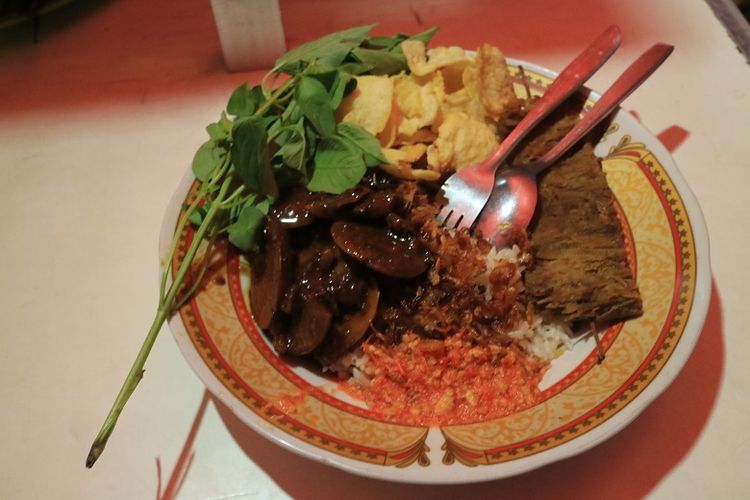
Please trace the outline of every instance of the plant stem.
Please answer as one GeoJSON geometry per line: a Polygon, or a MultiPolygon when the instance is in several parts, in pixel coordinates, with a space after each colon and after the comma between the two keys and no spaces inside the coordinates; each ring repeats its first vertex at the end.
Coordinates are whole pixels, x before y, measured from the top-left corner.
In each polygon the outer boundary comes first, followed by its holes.
{"type": "Polygon", "coordinates": [[[269,97],[254,114],[254,116],[263,116],[264,114],[269,108],[277,103],[281,95],[297,82],[299,78],[299,74],[292,77],[279,87],[273,91],[269,97]]]}
{"type": "MultiPolygon", "coordinates": [[[[198,228],[173,281],[170,285],[164,300],[160,296],[160,304],[152,324],[131,368],[104,422],[91,447],[86,460],[86,467],[91,468],[103,451],[121,413],[125,405],[143,376],[145,362],[152,348],[156,338],[165,321],[175,312],[175,298],[184,281],[194,258],[206,233],[209,229],[222,201],[228,190],[232,180],[231,174],[224,179],[216,200],[220,203],[212,204],[204,219],[198,228]]],[[[176,245],[183,231],[176,231],[173,237],[169,258],[169,262],[165,265],[164,273],[168,273],[176,245]]],[[[184,223],[177,226],[184,229],[184,223]]]]}
{"type": "Polygon", "coordinates": [[[86,467],[91,468],[103,451],[124,406],[142,378],[144,372],[143,365],[167,316],[167,310],[160,306],[141,348],[117,396],[113,405],[91,447],[86,460],[86,467]]]}

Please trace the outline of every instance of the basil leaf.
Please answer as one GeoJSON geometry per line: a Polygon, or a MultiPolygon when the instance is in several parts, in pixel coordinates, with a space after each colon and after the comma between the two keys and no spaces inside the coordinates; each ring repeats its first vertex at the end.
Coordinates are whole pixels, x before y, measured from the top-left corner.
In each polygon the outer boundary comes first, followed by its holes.
{"type": "Polygon", "coordinates": [[[189,215],[188,219],[192,224],[196,225],[200,225],[205,217],[207,211],[207,207],[198,207],[189,215]]]}
{"type": "Polygon", "coordinates": [[[305,143],[304,136],[296,136],[293,138],[286,142],[280,149],[278,153],[283,159],[284,164],[296,170],[302,170],[305,165],[305,143]]]}
{"type": "Polygon", "coordinates": [[[353,75],[360,75],[369,72],[372,68],[370,65],[358,62],[348,62],[339,66],[339,71],[353,75]]]}
{"type": "Polygon", "coordinates": [[[403,33],[399,33],[390,37],[381,37],[377,36],[369,37],[362,46],[367,48],[371,48],[388,51],[393,50],[405,40],[420,40],[426,45],[430,42],[437,30],[437,27],[433,27],[421,33],[411,36],[403,33]]]}
{"type": "Polygon", "coordinates": [[[303,171],[306,164],[307,156],[306,158],[307,142],[303,123],[301,120],[294,128],[290,129],[290,136],[281,146],[277,155],[282,157],[284,164],[296,170],[303,171]]]}
{"type": "Polygon", "coordinates": [[[381,146],[376,137],[363,128],[351,123],[343,122],[338,125],[337,130],[338,135],[345,139],[351,145],[361,152],[366,165],[370,167],[388,163],[382,152],[381,146]]]}
{"type": "Polygon", "coordinates": [[[335,132],[336,125],[333,111],[327,91],[321,82],[313,78],[307,77],[302,77],[299,81],[296,94],[296,101],[306,119],[311,123],[320,136],[326,138],[332,136],[335,132]]]}
{"type": "Polygon", "coordinates": [[[302,63],[309,63],[314,61],[320,64],[335,66],[341,64],[352,49],[360,45],[367,37],[368,33],[375,25],[368,25],[353,28],[330,34],[299,46],[283,55],[278,59],[272,71],[294,74],[301,67],[302,63]]]}
{"type": "Polygon", "coordinates": [[[196,178],[202,182],[207,181],[211,173],[224,162],[227,152],[224,148],[220,146],[213,140],[209,140],[201,145],[195,153],[192,163],[192,171],[196,178]]]}
{"type": "Polygon", "coordinates": [[[266,215],[270,206],[270,199],[265,199],[256,205],[246,204],[242,209],[236,221],[227,228],[229,242],[241,250],[246,251],[255,251],[258,249],[257,238],[258,233],[263,224],[266,215]]]}
{"type": "Polygon", "coordinates": [[[404,40],[417,40],[421,41],[426,45],[428,44],[434,35],[437,31],[437,27],[433,27],[421,33],[412,36],[406,37],[398,42],[398,44],[389,49],[389,53],[400,56],[405,58],[401,44],[404,40]]]}
{"type": "Polygon", "coordinates": [[[305,124],[304,129],[304,133],[308,151],[307,155],[309,159],[309,157],[313,157],[317,148],[319,137],[313,129],[309,124],[305,124]]]}
{"type": "MultiPolygon", "coordinates": [[[[205,198],[202,206],[197,207],[190,215],[188,221],[197,226],[202,224],[212,204],[212,200],[205,198]]],[[[213,219],[216,225],[221,225],[228,223],[230,214],[227,209],[218,209],[213,219]]]]}
{"type": "Polygon", "coordinates": [[[302,111],[299,106],[295,100],[291,100],[287,106],[284,110],[281,115],[281,120],[286,123],[294,123],[299,121],[303,117],[302,111]]]}
{"type": "Polygon", "coordinates": [[[209,124],[206,128],[210,138],[216,141],[223,141],[231,139],[231,134],[233,122],[227,118],[226,113],[222,111],[219,121],[209,124]]]}
{"type": "Polygon", "coordinates": [[[356,85],[356,80],[354,80],[354,85],[349,90],[350,84],[353,80],[352,76],[346,73],[339,71],[336,75],[332,86],[329,93],[331,106],[334,110],[338,108],[345,95],[347,95],[356,85]]]}
{"type": "Polygon", "coordinates": [[[250,194],[244,202],[234,203],[230,206],[227,212],[231,221],[236,221],[243,208],[247,205],[251,205],[255,204],[256,196],[251,194],[250,194]]]}
{"type": "Polygon", "coordinates": [[[263,119],[252,117],[236,123],[233,132],[234,139],[231,152],[234,165],[237,173],[251,192],[262,194],[275,198],[278,194],[270,162],[267,144],[268,138],[263,119]]]}
{"type": "Polygon", "coordinates": [[[310,64],[305,71],[305,76],[313,78],[321,82],[326,89],[331,89],[335,81],[338,71],[336,68],[329,66],[325,66],[317,64],[310,64]]]}
{"type": "Polygon", "coordinates": [[[342,138],[332,137],[319,142],[314,158],[314,172],[306,187],[311,191],[320,191],[335,194],[339,194],[356,185],[363,177],[367,168],[360,152],[342,138]]]}
{"type": "Polygon", "coordinates": [[[405,39],[412,40],[417,40],[422,41],[427,46],[439,28],[433,27],[415,35],[410,36],[405,39]]]}
{"type": "Polygon", "coordinates": [[[366,46],[385,50],[389,50],[408,38],[408,35],[400,34],[400,33],[390,37],[379,37],[377,36],[368,38],[366,42],[366,46]]]}
{"type": "Polygon", "coordinates": [[[363,63],[371,66],[371,73],[375,75],[388,75],[395,74],[408,69],[406,59],[402,51],[386,52],[387,51],[359,48],[352,50],[353,56],[363,63]]]}
{"type": "Polygon", "coordinates": [[[247,117],[253,115],[265,99],[261,86],[248,87],[247,83],[244,83],[235,90],[230,97],[227,106],[227,112],[238,117],[247,117]]]}

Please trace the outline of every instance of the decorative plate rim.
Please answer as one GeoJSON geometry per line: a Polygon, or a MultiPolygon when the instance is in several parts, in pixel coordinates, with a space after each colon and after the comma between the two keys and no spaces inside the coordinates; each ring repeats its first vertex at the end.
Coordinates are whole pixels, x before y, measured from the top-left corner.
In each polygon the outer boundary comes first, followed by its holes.
{"type": "MultiPolygon", "coordinates": [[[[711,278],[708,235],[704,219],[697,201],[668,151],[650,131],[624,110],[620,109],[615,114],[616,119],[642,131],[649,139],[648,148],[658,160],[681,198],[692,233],[695,247],[695,287],[692,304],[682,334],[667,361],[646,387],[616,413],[594,428],[559,445],[515,460],[469,468],[454,464],[453,474],[436,475],[428,473],[415,473],[411,470],[361,462],[314,446],[274,426],[248,409],[243,402],[228,390],[201,358],[188,335],[181,315],[177,314],[170,319],[169,326],[180,349],[190,365],[209,390],[220,400],[244,423],[268,439],[299,455],[355,474],[384,480],[428,484],[459,484],[499,479],[523,473],[586,451],[616,434],[631,422],[672,383],[687,361],[703,328],[710,300],[711,278]]],[[[189,167],[170,200],[161,228],[159,256],[166,255],[183,200],[194,180],[189,167]]],[[[557,76],[553,71],[525,61],[508,58],[508,66],[520,66],[552,80],[557,76]]],[[[591,90],[589,98],[595,101],[600,96],[591,90]]],[[[428,434],[427,439],[433,445],[428,434]]]]}

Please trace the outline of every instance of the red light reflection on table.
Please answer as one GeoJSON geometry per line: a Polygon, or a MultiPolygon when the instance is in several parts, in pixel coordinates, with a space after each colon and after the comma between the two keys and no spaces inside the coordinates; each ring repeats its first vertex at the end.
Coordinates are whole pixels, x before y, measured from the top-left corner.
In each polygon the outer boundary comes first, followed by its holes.
{"type": "MultiPolygon", "coordinates": [[[[4,97],[0,119],[28,111],[52,112],[57,110],[107,105],[137,105],[145,101],[197,95],[209,89],[228,92],[244,80],[257,81],[262,72],[231,74],[226,72],[209,2],[202,0],[186,0],[179,2],[152,2],[148,0],[103,0],[98,2],[75,2],[41,19],[39,43],[32,44],[30,27],[22,25],[0,33],[0,95],[4,97]]],[[[474,48],[485,42],[497,45],[510,56],[530,60],[557,70],[608,25],[615,22],[622,28],[625,43],[613,62],[629,51],[634,54],[662,38],[669,42],[669,25],[658,24],[659,5],[653,5],[653,16],[642,16],[623,2],[590,0],[567,2],[536,0],[517,2],[436,0],[376,2],[368,0],[334,0],[323,2],[282,0],[280,4],[289,48],[328,32],[356,25],[378,22],[375,33],[417,32],[432,26],[441,26],[434,43],[474,48]]]]}

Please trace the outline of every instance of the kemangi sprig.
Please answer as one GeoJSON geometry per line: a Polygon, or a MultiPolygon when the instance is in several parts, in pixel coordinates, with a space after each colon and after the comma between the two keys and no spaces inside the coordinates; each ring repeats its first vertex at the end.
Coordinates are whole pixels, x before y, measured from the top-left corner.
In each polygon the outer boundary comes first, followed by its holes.
{"type": "Polygon", "coordinates": [[[125,405],[143,376],[145,363],[162,326],[197,291],[208,262],[206,257],[199,266],[192,265],[199,252],[211,247],[216,239],[224,237],[241,251],[255,251],[258,246],[258,236],[268,212],[281,189],[300,184],[310,190],[338,194],[356,185],[369,168],[385,162],[378,140],[363,128],[345,122],[337,123],[335,113],[342,101],[356,86],[356,76],[368,74],[394,74],[409,70],[400,43],[415,38],[427,44],[436,30],[432,29],[413,36],[400,34],[390,37],[370,36],[371,24],[331,34],[293,49],[278,60],[261,85],[250,87],[245,83],[235,90],[219,120],[207,126],[209,138],[196,152],[192,165],[193,172],[200,184],[192,200],[183,207],[162,271],[157,311],[151,326],[117,397],[92,445],[86,461],[86,467],[92,467],[102,452],[125,405]],[[173,267],[175,253],[184,232],[191,224],[195,231],[184,257],[175,271],[173,267]]]}

